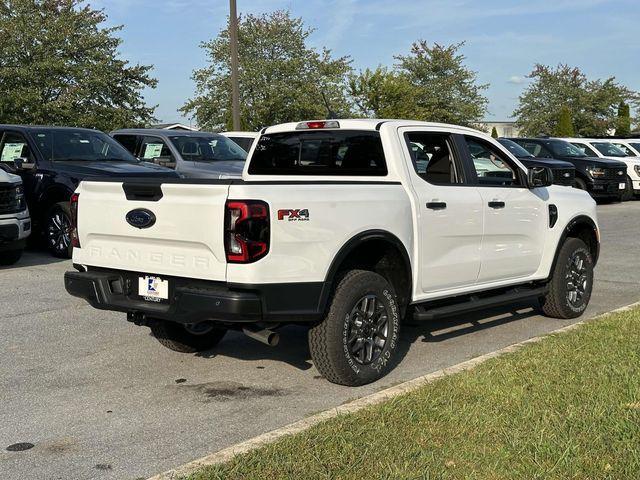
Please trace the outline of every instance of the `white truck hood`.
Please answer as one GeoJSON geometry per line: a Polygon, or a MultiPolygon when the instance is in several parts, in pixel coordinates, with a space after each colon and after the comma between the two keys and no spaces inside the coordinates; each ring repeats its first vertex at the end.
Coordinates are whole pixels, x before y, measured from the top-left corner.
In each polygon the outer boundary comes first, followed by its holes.
{"type": "Polygon", "coordinates": [[[17,175],[16,175],[6,172],[1,168],[0,169],[0,183],[21,183],[21,178],[17,175]]]}

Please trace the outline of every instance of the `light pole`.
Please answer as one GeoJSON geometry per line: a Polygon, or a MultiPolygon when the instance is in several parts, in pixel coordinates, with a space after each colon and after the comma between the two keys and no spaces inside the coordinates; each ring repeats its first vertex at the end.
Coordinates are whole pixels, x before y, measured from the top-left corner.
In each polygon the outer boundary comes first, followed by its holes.
{"type": "Polygon", "coordinates": [[[230,12],[229,31],[231,62],[231,73],[232,95],[232,116],[233,130],[237,131],[241,129],[240,122],[239,87],[238,64],[238,22],[237,15],[236,0],[230,0],[230,12]]]}

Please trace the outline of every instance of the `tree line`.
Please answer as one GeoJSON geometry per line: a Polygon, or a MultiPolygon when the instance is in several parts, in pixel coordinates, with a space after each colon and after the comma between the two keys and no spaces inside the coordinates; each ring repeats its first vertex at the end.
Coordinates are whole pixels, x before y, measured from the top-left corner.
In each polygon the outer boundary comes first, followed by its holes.
{"type": "MultiPolygon", "coordinates": [[[[259,15],[243,15],[239,20],[239,72],[242,128],[254,131],[271,124],[304,119],[335,117],[401,118],[477,126],[488,112],[487,84],[480,83],[477,74],[465,64],[464,43],[445,45],[417,40],[408,52],[395,56],[393,65],[355,70],[349,56],[335,57],[329,49],[309,46],[309,37],[314,31],[285,9],[259,15]]],[[[154,122],[155,106],[147,105],[143,97],[144,88],[154,88],[158,81],[151,76],[153,66],[129,63],[121,58],[118,49],[122,42],[118,35],[123,26],[107,27],[105,11],[92,9],[84,0],[0,0],[0,123],[50,124],[80,126],[108,130],[124,127],[144,126],[154,122]]],[[[604,79],[590,79],[578,68],[563,64],[554,67],[537,64],[528,76],[528,84],[520,96],[513,114],[524,135],[600,136],[614,130],[619,134],[630,134],[638,120],[630,117],[631,106],[636,112],[640,104],[639,94],[618,83],[614,76],[604,79]]],[[[181,113],[194,119],[202,129],[223,130],[231,128],[231,106],[229,34],[226,26],[212,39],[200,44],[206,53],[207,65],[193,72],[195,92],[180,109],[181,113]]]]}

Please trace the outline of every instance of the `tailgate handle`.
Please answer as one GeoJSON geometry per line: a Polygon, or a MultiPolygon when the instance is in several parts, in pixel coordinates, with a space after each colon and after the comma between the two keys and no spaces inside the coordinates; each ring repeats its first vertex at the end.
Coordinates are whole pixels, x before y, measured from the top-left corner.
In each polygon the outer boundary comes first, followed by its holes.
{"type": "Polygon", "coordinates": [[[161,199],[163,196],[161,184],[151,184],[129,183],[124,183],[123,187],[127,200],[138,201],[146,201],[155,202],[161,199]]]}

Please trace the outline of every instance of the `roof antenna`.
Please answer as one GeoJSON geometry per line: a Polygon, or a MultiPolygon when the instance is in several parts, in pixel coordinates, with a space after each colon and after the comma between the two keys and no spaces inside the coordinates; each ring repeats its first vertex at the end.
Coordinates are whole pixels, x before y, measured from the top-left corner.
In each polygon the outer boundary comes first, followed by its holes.
{"type": "Polygon", "coordinates": [[[321,93],[325,106],[327,110],[327,119],[337,119],[339,118],[336,112],[332,111],[329,103],[323,90],[321,93]]]}

